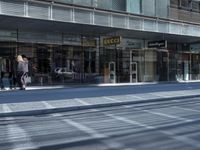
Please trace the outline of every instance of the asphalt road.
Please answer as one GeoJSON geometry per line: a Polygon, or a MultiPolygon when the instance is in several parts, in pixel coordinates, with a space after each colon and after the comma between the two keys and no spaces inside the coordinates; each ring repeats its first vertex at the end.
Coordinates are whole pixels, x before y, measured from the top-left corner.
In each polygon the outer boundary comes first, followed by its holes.
{"type": "Polygon", "coordinates": [[[47,101],[69,99],[78,98],[82,98],[108,96],[120,95],[131,94],[139,94],[155,92],[177,91],[180,90],[191,90],[200,89],[200,84],[198,83],[172,83],[170,84],[157,84],[137,85],[123,86],[119,86],[113,87],[115,86],[107,87],[95,87],[97,86],[91,87],[82,87],[84,88],[79,87],[75,88],[76,87],[68,87],[61,89],[55,89],[47,90],[43,89],[37,90],[24,91],[18,90],[2,92],[0,92],[0,104],[7,103],[15,103],[26,102],[47,101]]]}
{"type": "Polygon", "coordinates": [[[162,102],[147,103],[131,105],[124,105],[115,107],[111,107],[78,111],[72,111],[56,114],[41,115],[39,116],[0,118],[0,150],[27,150],[31,149],[48,150],[176,150],[200,150],[200,97],[195,98],[191,99],[174,100],[162,102]]]}

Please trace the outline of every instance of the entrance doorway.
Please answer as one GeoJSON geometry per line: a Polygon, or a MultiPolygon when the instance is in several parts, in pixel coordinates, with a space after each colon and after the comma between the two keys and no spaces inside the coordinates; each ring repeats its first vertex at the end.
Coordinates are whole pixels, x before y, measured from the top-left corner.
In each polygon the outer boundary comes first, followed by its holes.
{"type": "Polygon", "coordinates": [[[158,80],[161,81],[169,81],[169,54],[168,50],[159,50],[161,49],[157,50],[157,74],[159,78],[158,80]]]}
{"type": "Polygon", "coordinates": [[[111,83],[116,83],[116,63],[114,62],[109,62],[109,79],[111,83]]]}
{"type": "Polygon", "coordinates": [[[137,71],[138,73],[137,69],[138,71],[137,66],[137,62],[131,62],[130,65],[130,81],[131,83],[136,82],[138,82],[138,74],[137,71]]]}
{"type": "Polygon", "coordinates": [[[177,56],[176,78],[177,81],[181,81],[198,80],[200,79],[200,54],[196,53],[189,52],[185,52],[183,53],[178,53],[177,56]]]}

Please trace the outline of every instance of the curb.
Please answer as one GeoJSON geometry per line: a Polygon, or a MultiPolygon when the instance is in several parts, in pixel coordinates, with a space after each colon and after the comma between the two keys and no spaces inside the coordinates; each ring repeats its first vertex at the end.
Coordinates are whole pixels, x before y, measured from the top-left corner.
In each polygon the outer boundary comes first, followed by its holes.
{"type": "Polygon", "coordinates": [[[51,108],[35,110],[21,111],[16,112],[0,113],[0,117],[8,117],[25,116],[43,115],[45,115],[53,113],[60,113],[68,111],[72,111],[83,110],[89,109],[102,108],[116,106],[126,105],[133,104],[138,104],[149,103],[161,101],[163,102],[168,101],[172,101],[176,99],[177,100],[191,98],[199,97],[200,95],[200,94],[198,95],[194,95],[184,96],[174,97],[164,98],[150,99],[134,101],[122,102],[115,102],[100,104],[93,104],[89,105],[75,106],[70,107],[56,108],[51,108]]]}

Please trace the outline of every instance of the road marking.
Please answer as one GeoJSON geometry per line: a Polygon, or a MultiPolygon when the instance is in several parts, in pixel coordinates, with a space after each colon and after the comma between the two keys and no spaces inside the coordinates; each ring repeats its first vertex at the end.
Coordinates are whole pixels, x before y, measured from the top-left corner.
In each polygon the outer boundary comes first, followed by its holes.
{"type": "Polygon", "coordinates": [[[140,100],[144,100],[144,98],[139,96],[133,95],[126,95],[132,98],[135,98],[140,100]]]}
{"type": "MultiPolygon", "coordinates": [[[[104,134],[98,133],[97,131],[90,128],[86,126],[72,120],[68,119],[64,119],[62,120],[68,124],[73,125],[71,126],[75,127],[81,131],[82,131],[90,135],[91,136],[93,137],[91,138],[101,138],[106,139],[104,138],[108,138],[110,137],[104,134]]],[[[126,149],[124,148],[126,147],[121,144],[116,142],[110,141],[109,142],[106,140],[102,140],[102,144],[103,143],[107,146],[108,146],[109,149],[126,149]]],[[[129,150],[128,148],[127,150],[129,150]]],[[[133,148],[132,150],[134,150],[133,148]]]]}
{"type": "Polygon", "coordinates": [[[175,135],[174,134],[173,132],[165,131],[162,130],[161,132],[165,134],[178,141],[180,141],[187,144],[191,145],[195,147],[200,148],[200,144],[199,141],[194,140],[188,137],[182,136],[184,135],[179,136],[175,135]]]}
{"type": "Polygon", "coordinates": [[[55,108],[55,107],[48,103],[49,102],[43,101],[42,102],[45,106],[46,108],[51,109],[55,108]]]}
{"type": "Polygon", "coordinates": [[[12,111],[7,104],[2,104],[3,110],[4,113],[8,113],[12,112],[12,111]]]}
{"type": "Polygon", "coordinates": [[[83,100],[76,98],[75,99],[75,100],[84,105],[92,105],[90,103],[86,102],[83,100]]]}
{"type": "Polygon", "coordinates": [[[143,124],[139,122],[128,119],[124,117],[117,116],[112,114],[107,114],[105,113],[106,116],[113,118],[117,120],[125,122],[130,124],[135,125],[142,127],[144,127],[148,129],[155,129],[155,127],[146,125],[147,124],[143,124]]]}
{"type": "MultiPolygon", "coordinates": [[[[181,136],[177,136],[173,134],[175,133],[171,132],[162,130],[158,130],[158,132],[160,132],[168,136],[169,136],[174,139],[178,141],[180,141],[184,143],[186,143],[195,147],[200,148],[200,144],[199,141],[196,141],[187,137],[181,136]]],[[[151,126],[141,123],[140,122],[131,120],[124,117],[118,116],[111,114],[105,114],[105,115],[113,118],[117,120],[122,121],[126,123],[132,124],[133,125],[137,125],[141,127],[143,127],[147,129],[159,129],[159,128],[152,126],[151,126]]]]}
{"type": "Polygon", "coordinates": [[[104,96],[103,98],[109,100],[116,102],[122,102],[122,101],[114,99],[114,98],[104,96]]]}
{"type": "Polygon", "coordinates": [[[143,111],[148,113],[157,115],[166,117],[175,119],[180,120],[186,122],[192,122],[195,120],[187,119],[185,118],[172,115],[162,113],[148,110],[143,109],[145,110],[141,109],[137,108],[138,109],[134,108],[137,110],[143,111]]]}
{"type": "Polygon", "coordinates": [[[136,108],[134,109],[138,110],[152,114],[153,114],[166,117],[175,119],[180,120],[186,122],[191,122],[195,120],[192,120],[181,117],[176,116],[163,113],[159,112],[152,111],[144,109],[136,108]]]}
{"type": "Polygon", "coordinates": [[[182,109],[183,110],[196,112],[200,113],[200,111],[199,110],[187,108],[178,106],[174,106],[174,108],[182,109]]]}
{"type": "Polygon", "coordinates": [[[164,95],[160,93],[157,92],[153,93],[148,93],[154,96],[157,96],[161,98],[168,98],[172,96],[170,96],[164,95]]]}
{"type": "Polygon", "coordinates": [[[8,133],[7,134],[8,142],[11,142],[12,143],[11,146],[12,147],[11,150],[22,150],[33,149],[37,149],[38,147],[33,144],[30,137],[26,131],[18,125],[17,124],[14,120],[14,118],[10,117],[6,118],[8,120],[12,120],[13,122],[13,123],[6,126],[7,128],[8,133]]]}
{"type": "Polygon", "coordinates": [[[94,138],[107,138],[107,136],[103,134],[101,134],[92,129],[77,122],[73,121],[69,119],[63,119],[63,121],[64,121],[68,124],[73,125],[71,126],[75,127],[81,131],[82,131],[90,135],[94,138]]]}

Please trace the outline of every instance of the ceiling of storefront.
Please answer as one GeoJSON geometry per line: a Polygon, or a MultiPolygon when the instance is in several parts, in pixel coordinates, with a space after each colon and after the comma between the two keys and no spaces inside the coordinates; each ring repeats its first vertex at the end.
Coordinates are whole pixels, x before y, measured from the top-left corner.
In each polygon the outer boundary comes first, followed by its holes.
{"type": "Polygon", "coordinates": [[[91,36],[95,36],[104,35],[102,36],[109,35],[114,35],[112,36],[118,35],[129,38],[133,38],[149,40],[166,40],[170,42],[190,43],[191,42],[200,42],[200,37],[194,37],[188,36],[158,33],[152,32],[129,30],[116,28],[112,28],[100,26],[87,25],[71,23],[58,22],[54,21],[42,20],[26,18],[19,17],[15,17],[0,15],[0,29],[19,30],[43,32],[54,32],[61,33],[78,34],[91,36]]]}

